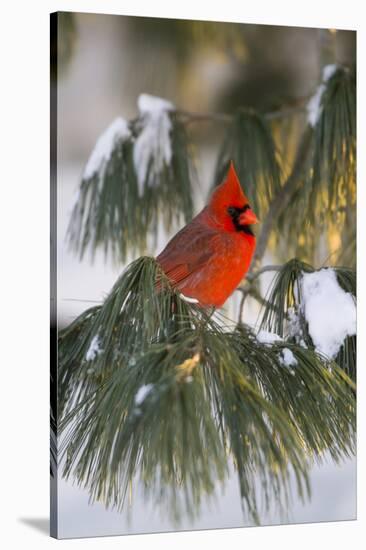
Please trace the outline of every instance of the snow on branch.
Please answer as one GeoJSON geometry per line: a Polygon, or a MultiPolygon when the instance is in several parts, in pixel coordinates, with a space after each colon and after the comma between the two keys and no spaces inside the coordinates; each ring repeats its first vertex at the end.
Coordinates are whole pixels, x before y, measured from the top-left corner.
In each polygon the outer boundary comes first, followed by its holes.
{"type": "Polygon", "coordinates": [[[326,89],[327,83],[334,74],[338,68],[338,65],[334,64],[324,66],[322,73],[322,81],[314,94],[310,99],[307,105],[307,112],[308,114],[307,119],[309,124],[313,127],[315,127],[318,121],[322,111],[322,102],[324,93],[326,89]]]}
{"type": "Polygon", "coordinates": [[[143,195],[145,184],[155,186],[159,176],[165,165],[169,166],[172,159],[172,146],[171,139],[172,123],[168,112],[174,110],[174,105],[170,102],[163,99],[146,94],[141,94],[138,99],[138,106],[141,118],[142,128],[134,143],[133,158],[137,178],[139,195],[143,195]],[[152,173],[149,172],[150,163],[152,164],[151,169],[152,173]]]}
{"type": "Polygon", "coordinates": [[[110,254],[116,259],[125,261],[129,253],[136,255],[145,253],[147,248],[147,236],[152,233],[156,235],[158,225],[161,218],[167,231],[171,230],[172,225],[183,217],[186,222],[191,219],[193,210],[191,178],[194,174],[192,159],[188,150],[187,138],[184,126],[177,118],[174,105],[167,100],[142,93],[137,100],[139,114],[138,118],[128,121],[121,117],[116,118],[99,137],[94,148],[87,161],[71,212],[67,235],[70,246],[81,258],[89,247],[92,260],[97,249],[102,249],[106,256],[110,254]]]}
{"type": "Polygon", "coordinates": [[[349,292],[345,292],[338,283],[335,271],[329,267],[312,273],[304,273],[301,280],[302,307],[308,325],[308,329],[316,350],[332,359],[336,357],[346,337],[356,335],[356,310],[355,299],[349,292]]]}
{"type": "Polygon", "coordinates": [[[114,120],[100,136],[97,141],[95,146],[88,160],[84,170],[83,177],[85,180],[93,177],[97,172],[101,172],[109,161],[116,144],[119,140],[123,141],[127,140],[132,136],[127,121],[121,117],[119,117],[114,120]]]}
{"type": "Polygon", "coordinates": [[[271,346],[273,343],[277,343],[283,341],[283,339],[278,335],[269,331],[261,330],[257,333],[256,337],[257,341],[265,345],[271,346]]]}
{"type": "MultiPolygon", "coordinates": [[[[304,349],[310,349],[314,351],[325,359],[337,362],[340,367],[354,380],[356,371],[356,325],[355,272],[348,268],[338,267],[316,270],[310,265],[293,258],[281,268],[274,277],[263,315],[257,340],[268,346],[281,344],[278,338],[282,338],[284,343],[294,344],[304,349]]],[[[285,361],[291,361],[288,352],[285,361]]]]}
{"type": "Polygon", "coordinates": [[[154,385],[152,384],[145,384],[140,387],[137,392],[134,399],[136,405],[141,405],[147,396],[153,389],[154,385]]]}
{"type": "Polygon", "coordinates": [[[85,358],[87,362],[92,361],[103,351],[100,346],[100,340],[98,335],[97,335],[93,337],[93,338],[88,349],[85,358]]]}

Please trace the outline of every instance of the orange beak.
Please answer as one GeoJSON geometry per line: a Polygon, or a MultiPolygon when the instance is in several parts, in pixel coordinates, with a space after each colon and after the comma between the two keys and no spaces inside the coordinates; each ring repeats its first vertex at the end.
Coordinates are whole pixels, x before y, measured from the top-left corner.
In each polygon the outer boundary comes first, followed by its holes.
{"type": "Polygon", "coordinates": [[[254,212],[250,209],[247,209],[246,211],[241,214],[240,215],[238,219],[240,225],[250,225],[255,224],[260,222],[254,212]]]}

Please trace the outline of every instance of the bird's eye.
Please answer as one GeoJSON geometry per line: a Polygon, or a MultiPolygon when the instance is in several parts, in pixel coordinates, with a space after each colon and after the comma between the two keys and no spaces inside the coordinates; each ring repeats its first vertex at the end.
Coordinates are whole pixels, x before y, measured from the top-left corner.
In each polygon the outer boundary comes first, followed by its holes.
{"type": "Polygon", "coordinates": [[[232,216],[236,214],[236,208],[234,207],[228,207],[227,212],[228,210],[228,213],[232,216]]]}

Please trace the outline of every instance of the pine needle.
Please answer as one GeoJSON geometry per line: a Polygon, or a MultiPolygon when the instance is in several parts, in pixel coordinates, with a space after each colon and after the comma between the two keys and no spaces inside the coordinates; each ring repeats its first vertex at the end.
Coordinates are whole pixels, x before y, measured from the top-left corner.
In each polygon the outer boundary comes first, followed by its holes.
{"type": "Polygon", "coordinates": [[[222,483],[228,478],[230,462],[234,464],[237,473],[244,512],[259,524],[261,515],[255,479],[261,479],[261,495],[267,509],[270,505],[285,507],[290,495],[290,471],[295,472],[297,493],[303,498],[309,493],[308,470],[313,459],[320,460],[327,450],[336,461],[354,452],[354,386],[342,369],[323,359],[311,349],[306,350],[293,343],[280,343],[271,349],[257,341],[252,332],[243,326],[231,332],[224,331],[205,311],[181,299],[171,287],[154,259],[143,257],[131,264],[122,275],[103,304],[86,311],[59,335],[59,390],[61,443],[60,454],[63,476],[75,478],[79,484],[88,490],[92,501],[98,500],[118,510],[123,510],[132,479],[142,480],[147,497],[162,504],[172,519],[178,523],[184,514],[194,518],[199,511],[204,498],[215,498],[217,481],[222,483]],[[297,364],[292,370],[282,363],[281,353],[285,347],[291,349],[297,364]]]}
{"type": "Polygon", "coordinates": [[[230,161],[234,162],[239,179],[254,211],[261,218],[267,210],[272,198],[279,189],[281,184],[280,165],[279,158],[269,124],[258,112],[241,109],[237,113],[227,131],[217,162],[214,185],[220,184],[227,173],[230,161]]]}
{"type": "Polygon", "coordinates": [[[114,145],[109,159],[101,165],[99,170],[81,181],[78,198],[72,211],[67,234],[68,241],[71,248],[82,259],[88,249],[93,260],[97,250],[102,250],[106,258],[110,257],[118,262],[125,261],[129,254],[145,253],[147,248],[147,236],[150,232],[156,239],[160,219],[168,231],[183,218],[187,222],[191,219],[193,210],[191,182],[194,172],[184,127],[173,111],[170,115],[172,126],[170,138],[172,151],[172,158],[170,164],[157,171],[154,158],[150,157],[142,194],[140,193],[133,158],[134,141],[141,130],[140,120],[130,123],[131,138],[118,138],[114,145]]]}

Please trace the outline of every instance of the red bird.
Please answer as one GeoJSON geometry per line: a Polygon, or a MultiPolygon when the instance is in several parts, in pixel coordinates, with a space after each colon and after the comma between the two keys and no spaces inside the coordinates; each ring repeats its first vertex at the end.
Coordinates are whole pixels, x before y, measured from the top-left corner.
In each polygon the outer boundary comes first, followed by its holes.
{"type": "Polygon", "coordinates": [[[255,237],[250,226],[258,222],[241,187],[232,162],[231,162],[227,177],[214,191],[207,206],[188,224],[179,231],[169,242],[163,251],[158,255],[157,260],[173,286],[178,289],[186,297],[197,300],[199,305],[205,307],[221,307],[236,288],[247,272],[255,249],[255,237]]]}

